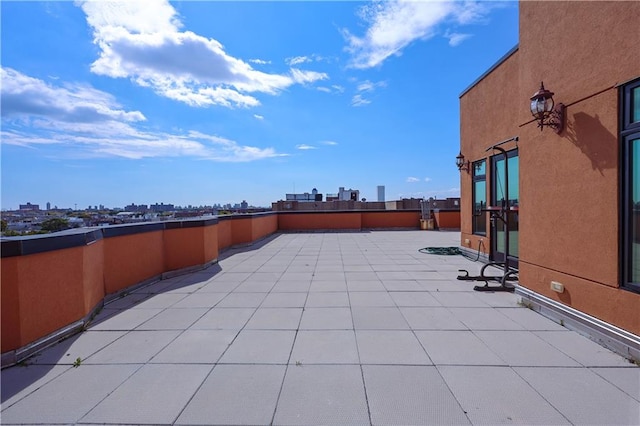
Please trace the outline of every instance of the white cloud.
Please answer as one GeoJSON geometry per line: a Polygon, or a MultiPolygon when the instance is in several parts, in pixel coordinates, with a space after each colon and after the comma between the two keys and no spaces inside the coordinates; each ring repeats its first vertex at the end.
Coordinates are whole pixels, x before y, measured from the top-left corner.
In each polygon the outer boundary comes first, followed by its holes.
{"type": "Polygon", "coordinates": [[[413,183],[420,182],[420,179],[419,179],[415,177],[408,177],[406,180],[407,183],[413,183]]]}
{"type": "Polygon", "coordinates": [[[259,120],[264,120],[264,116],[256,114],[252,115],[255,116],[253,117],[259,120]]]}
{"type": "Polygon", "coordinates": [[[115,120],[127,122],[134,122],[147,120],[140,111],[126,111],[117,103],[112,95],[81,84],[67,84],[62,87],[54,87],[41,80],[30,77],[10,68],[2,68],[0,72],[2,84],[1,89],[1,112],[3,117],[12,118],[46,115],[53,117],[58,121],[78,123],[91,123],[115,120]]]}
{"type": "Polygon", "coordinates": [[[290,66],[297,65],[308,62],[311,62],[312,60],[310,57],[306,56],[299,56],[295,57],[285,58],[285,63],[290,66]]]}
{"type": "Polygon", "coordinates": [[[319,91],[321,91],[327,93],[332,93],[332,90],[330,88],[321,86],[319,86],[315,88],[319,91]]]}
{"type": "Polygon", "coordinates": [[[362,92],[369,92],[373,91],[378,88],[384,87],[388,84],[384,81],[375,82],[375,83],[368,80],[365,80],[357,85],[357,91],[362,92]]]}
{"type": "Polygon", "coordinates": [[[338,142],[328,140],[326,141],[321,141],[320,144],[330,146],[337,146],[338,144],[338,142]]]}
{"type": "Polygon", "coordinates": [[[244,162],[282,156],[273,149],[242,145],[235,141],[217,136],[194,132],[172,133],[148,130],[139,125],[146,119],[140,111],[125,111],[111,95],[86,85],[72,84],[50,85],[39,79],[27,76],[13,69],[3,68],[1,94],[2,126],[1,143],[29,147],[41,145],[59,145],[61,156],[90,157],[114,156],[135,159],[154,157],[169,157],[186,156],[228,162],[244,162]]]}
{"type": "MultiPolygon", "coordinates": [[[[99,57],[91,66],[91,71],[97,74],[117,78],[128,78],[137,85],[150,88],[160,95],[194,106],[203,107],[211,105],[219,105],[229,107],[252,107],[260,104],[259,100],[250,94],[259,93],[274,95],[296,83],[305,84],[327,78],[326,74],[309,71],[292,70],[287,74],[270,74],[253,69],[249,63],[229,55],[219,41],[201,36],[189,31],[180,31],[182,24],[176,11],[166,0],[150,1],[85,1],[79,3],[87,17],[87,22],[93,28],[94,42],[100,50],[99,57]]],[[[254,63],[265,62],[253,59],[254,63]]]]}
{"type": "Polygon", "coordinates": [[[353,96],[351,103],[352,106],[357,107],[366,105],[371,103],[371,101],[362,97],[362,95],[358,94],[357,94],[353,96]]]}
{"type": "Polygon", "coordinates": [[[483,18],[492,6],[487,2],[482,2],[473,0],[457,1],[453,0],[441,1],[390,0],[372,2],[360,8],[359,13],[361,19],[368,25],[364,35],[356,36],[345,28],[342,32],[347,44],[346,49],[352,56],[350,66],[363,69],[378,66],[391,56],[401,54],[404,49],[416,40],[425,40],[434,36],[437,32],[440,25],[452,21],[462,25],[473,23],[483,18]]]}
{"type": "Polygon", "coordinates": [[[473,36],[470,34],[452,33],[448,33],[444,36],[449,39],[449,45],[453,47],[455,47],[459,45],[465,40],[473,36]]]}
{"type": "Polygon", "coordinates": [[[271,64],[271,61],[269,61],[258,59],[249,59],[248,61],[252,63],[258,64],[260,65],[271,64]]]}
{"type": "Polygon", "coordinates": [[[346,89],[342,86],[338,85],[332,85],[331,87],[335,90],[340,93],[343,93],[345,90],[346,89]]]}
{"type": "Polygon", "coordinates": [[[291,68],[291,74],[294,81],[300,84],[305,84],[310,83],[321,80],[324,80],[328,78],[328,74],[312,71],[308,71],[291,68]]]}
{"type": "Polygon", "coordinates": [[[296,145],[296,149],[301,150],[313,150],[318,148],[316,147],[311,145],[305,144],[298,144],[300,145],[296,145]]]}
{"type": "Polygon", "coordinates": [[[424,180],[426,182],[430,182],[433,180],[429,177],[425,177],[424,180]]]}

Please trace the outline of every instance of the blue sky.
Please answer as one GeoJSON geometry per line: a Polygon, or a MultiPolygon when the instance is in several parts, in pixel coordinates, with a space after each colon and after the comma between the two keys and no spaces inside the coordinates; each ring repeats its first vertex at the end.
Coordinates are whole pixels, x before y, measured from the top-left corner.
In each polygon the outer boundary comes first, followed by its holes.
{"type": "Polygon", "coordinates": [[[172,203],[178,205],[246,202],[264,207],[292,192],[310,192],[315,186],[322,194],[338,192],[338,187],[360,189],[360,196],[375,201],[377,185],[385,185],[387,201],[404,197],[459,196],[460,175],[454,164],[459,148],[459,94],[518,42],[518,4],[510,1],[256,2],[159,1],[97,2],[2,2],[1,6],[2,209],[14,209],[25,202],[80,208],[100,204],[113,208],[131,204],[172,203]]]}

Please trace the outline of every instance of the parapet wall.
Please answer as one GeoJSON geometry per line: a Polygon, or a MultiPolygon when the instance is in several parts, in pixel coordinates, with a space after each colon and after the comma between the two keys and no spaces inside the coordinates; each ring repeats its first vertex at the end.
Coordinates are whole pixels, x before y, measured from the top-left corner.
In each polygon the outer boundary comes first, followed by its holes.
{"type": "Polygon", "coordinates": [[[404,228],[419,229],[420,211],[348,211],[350,212],[263,213],[203,219],[145,223],[66,231],[52,234],[6,239],[1,241],[1,285],[0,289],[2,366],[12,364],[27,356],[29,348],[36,343],[46,341],[60,331],[81,329],[93,313],[103,305],[105,299],[133,286],[207,266],[217,261],[220,251],[230,247],[247,245],[279,231],[344,230],[404,228]]]}

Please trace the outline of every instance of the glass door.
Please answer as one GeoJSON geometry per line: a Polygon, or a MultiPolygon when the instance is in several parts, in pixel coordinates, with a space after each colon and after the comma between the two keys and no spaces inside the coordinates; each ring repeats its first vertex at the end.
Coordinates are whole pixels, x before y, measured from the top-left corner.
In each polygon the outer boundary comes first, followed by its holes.
{"type": "MultiPolygon", "coordinates": [[[[519,203],[519,158],[517,149],[507,152],[508,179],[505,179],[505,159],[503,154],[492,157],[492,172],[491,205],[497,207],[504,207],[507,211],[504,217],[508,223],[508,229],[503,221],[497,218],[491,220],[491,257],[493,261],[501,262],[505,261],[505,253],[508,253],[508,262],[510,266],[517,268],[519,253],[519,215],[518,211],[519,203]],[[505,232],[509,233],[508,252],[505,248],[505,232]]],[[[500,211],[494,211],[495,214],[500,215],[500,211]]]]}

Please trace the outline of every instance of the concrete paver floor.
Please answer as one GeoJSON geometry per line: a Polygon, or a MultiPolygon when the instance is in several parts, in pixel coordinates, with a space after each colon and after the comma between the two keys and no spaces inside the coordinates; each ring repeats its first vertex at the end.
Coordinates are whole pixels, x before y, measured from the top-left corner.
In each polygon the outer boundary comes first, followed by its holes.
{"type": "Polygon", "coordinates": [[[640,425],[640,368],[589,340],[517,304],[517,296],[509,293],[476,293],[472,283],[455,280],[459,267],[477,273],[481,265],[461,257],[420,254],[417,249],[427,246],[457,246],[459,233],[412,231],[387,232],[280,234],[249,248],[226,251],[218,264],[205,270],[154,283],[105,306],[88,330],[45,350],[25,363],[2,371],[2,424],[267,424],[290,425],[321,424],[600,424],[640,425]]]}

